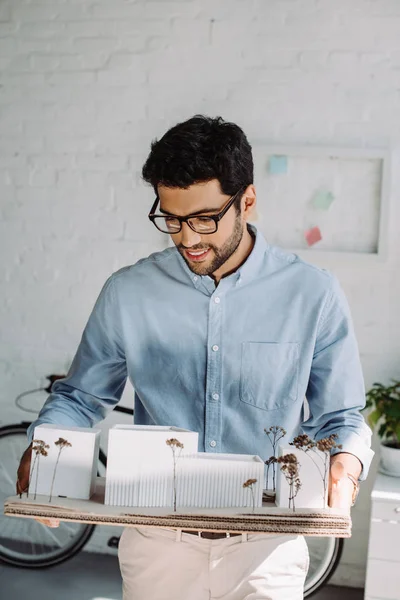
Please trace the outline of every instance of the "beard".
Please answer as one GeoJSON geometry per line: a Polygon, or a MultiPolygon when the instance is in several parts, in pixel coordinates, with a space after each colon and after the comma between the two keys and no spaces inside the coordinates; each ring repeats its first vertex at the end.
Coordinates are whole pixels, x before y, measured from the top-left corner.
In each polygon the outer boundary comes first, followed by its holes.
{"type": "Polygon", "coordinates": [[[205,249],[210,249],[212,252],[212,258],[210,262],[207,260],[203,263],[197,263],[188,261],[184,253],[187,248],[180,245],[176,247],[192,272],[198,275],[205,276],[210,276],[216,271],[221,268],[224,263],[235,253],[239,246],[244,234],[244,228],[239,215],[235,222],[234,230],[231,235],[220,248],[209,243],[207,246],[195,246],[189,249],[193,251],[205,249]]]}

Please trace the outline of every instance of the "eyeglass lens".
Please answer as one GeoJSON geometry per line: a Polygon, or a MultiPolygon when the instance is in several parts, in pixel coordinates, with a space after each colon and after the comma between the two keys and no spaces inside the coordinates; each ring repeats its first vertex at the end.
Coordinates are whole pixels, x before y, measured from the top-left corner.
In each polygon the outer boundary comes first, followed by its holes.
{"type": "MultiPolygon", "coordinates": [[[[214,220],[208,217],[196,217],[188,220],[188,222],[192,229],[199,233],[207,233],[216,231],[216,224],[214,220]]],[[[179,220],[173,217],[155,217],[155,223],[158,229],[166,233],[178,233],[181,229],[181,225],[179,220]]]]}

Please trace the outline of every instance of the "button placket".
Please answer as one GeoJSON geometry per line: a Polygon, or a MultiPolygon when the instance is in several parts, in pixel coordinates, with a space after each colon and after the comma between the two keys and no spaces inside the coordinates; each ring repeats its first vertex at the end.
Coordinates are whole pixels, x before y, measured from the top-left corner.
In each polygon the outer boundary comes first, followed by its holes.
{"type": "Polygon", "coordinates": [[[221,380],[222,358],[220,345],[221,337],[222,315],[220,306],[221,296],[214,296],[210,298],[209,307],[208,334],[209,343],[207,352],[208,356],[207,362],[206,383],[206,399],[205,422],[205,450],[211,452],[218,452],[220,447],[221,425],[221,409],[219,400],[220,396],[219,393],[221,380]]]}

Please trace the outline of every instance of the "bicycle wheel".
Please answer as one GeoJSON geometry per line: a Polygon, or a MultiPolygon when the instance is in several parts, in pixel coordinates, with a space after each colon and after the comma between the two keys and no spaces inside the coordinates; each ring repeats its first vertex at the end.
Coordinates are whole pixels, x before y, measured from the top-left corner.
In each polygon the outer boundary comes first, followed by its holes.
{"type": "Polygon", "coordinates": [[[310,567],[306,578],[304,592],[304,598],[308,598],[322,588],[333,574],[336,569],[341,557],[344,542],[342,538],[322,537],[309,537],[305,536],[309,551],[310,559],[310,567]]]}
{"type": "Polygon", "coordinates": [[[29,423],[23,423],[0,428],[0,454],[1,458],[0,471],[0,560],[10,565],[28,568],[42,568],[52,566],[65,561],[78,553],[87,542],[93,533],[95,525],[61,522],[59,528],[50,528],[32,519],[5,516],[3,512],[4,501],[7,497],[15,495],[16,475],[20,459],[28,444],[26,433],[29,423]]]}

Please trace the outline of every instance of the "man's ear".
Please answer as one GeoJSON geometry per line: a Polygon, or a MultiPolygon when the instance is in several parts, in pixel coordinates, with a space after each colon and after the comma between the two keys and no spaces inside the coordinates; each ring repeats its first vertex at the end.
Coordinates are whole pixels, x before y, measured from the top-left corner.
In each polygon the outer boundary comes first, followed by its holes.
{"type": "Polygon", "coordinates": [[[256,206],[257,201],[256,196],[256,191],[255,186],[251,183],[246,189],[243,195],[242,200],[242,211],[243,217],[245,221],[252,221],[257,219],[256,206]]]}

